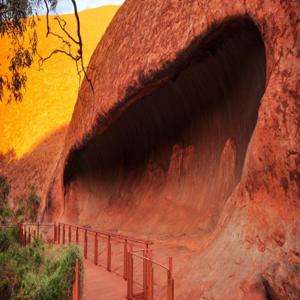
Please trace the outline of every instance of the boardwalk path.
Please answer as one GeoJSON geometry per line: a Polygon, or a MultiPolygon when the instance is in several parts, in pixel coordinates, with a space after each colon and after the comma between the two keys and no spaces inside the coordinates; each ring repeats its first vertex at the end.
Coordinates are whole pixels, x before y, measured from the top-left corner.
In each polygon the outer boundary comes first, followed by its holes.
{"type": "Polygon", "coordinates": [[[84,260],[84,281],[83,300],[119,300],[126,299],[126,281],[121,277],[109,272],[101,267],[97,266],[92,262],[88,260],[84,260]]]}
{"type": "MultiPolygon", "coordinates": [[[[25,223],[21,225],[22,242],[26,244],[31,242],[32,238],[38,236],[47,242],[62,245],[72,243],[77,244],[82,251],[82,255],[84,267],[83,291],[80,292],[85,300],[118,300],[127,299],[127,294],[130,299],[135,299],[135,297],[151,299],[165,299],[174,300],[174,280],[172,272],[173,268],[172,258],[169,256],[168,265],[164,265],[153,260],[153,250],[151,241],[135,238],[114,233],[104,232],[89,228],[58,222],[60,223],[25,223]],[[155,282],[153,273],[156,275],[155,282]]],[[[74,286],[74,299],[78,299],[78,267],[77,263],[75,269],[76,278],[74,286]]]]}

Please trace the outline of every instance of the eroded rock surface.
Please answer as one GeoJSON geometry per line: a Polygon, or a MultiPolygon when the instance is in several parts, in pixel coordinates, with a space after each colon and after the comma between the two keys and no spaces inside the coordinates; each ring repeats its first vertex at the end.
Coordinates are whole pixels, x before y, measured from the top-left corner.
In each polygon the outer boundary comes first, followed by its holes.
{"type": "Polygon", "coordinates": [[[179,299],[275,299],[297,299],[299,290],[297,259],[300,248],[300,150],[299,16],[300,8],[298,1],[194,1],[138,1],[128,0],[120,9],[95,51],[91,60],[88,74],[94,85],[94,94],[87,81],[83,82],[68,133],[59,166],[49,193],[51,200],[47,216],[83,224],[89,224],[108,230],[116,230],[153,238],[162,247],[161,253],[175,257],[176,293],[179,299]],[[287,262],[286,253],[294,253],[294,260],[287,262]]]}

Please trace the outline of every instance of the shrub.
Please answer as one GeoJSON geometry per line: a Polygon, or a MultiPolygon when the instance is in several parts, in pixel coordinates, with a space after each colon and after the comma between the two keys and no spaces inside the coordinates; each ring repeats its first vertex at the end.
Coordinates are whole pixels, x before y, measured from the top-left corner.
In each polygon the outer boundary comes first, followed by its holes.
{"type": "MultiPolygon", "coordinates": [[[[82,273],[82,266],[80,252],[78,247],[73,244],[62,249],[55,246],[45,247],[41,240],[36,239],[29,245],[22,247],[19,243],[19,231],[17,227],[0,229],[0,299],[49,300],[65,300],[72,299],[72,288],[75,277],[74,270],[77,258],[79,261],[79,269],[82,273]]],[[[16,221],[15,216],[21,219],[29,220],[35,223],[41,199],[37,194],[33,185],[29,186],[27,196],[18,199],[19,207],[15,215],[8,205],[8,198],[10,190],[9,184],[4,176],[0,176],[0,223],[5,224],[9,221],[16,221]]]]}
{"type": "Polygon", "coordinates": [[[39,207],[41,202],[41,198],[37,194],[34,185],[29,185],[26,195],[22,197],[18,197],[15,201],[17,202],[18,207],[15,214],[8,204],[8,197],[11,189],[6,177],[0,175],[0,223],[5,224],[18,218],[21,221],[25,221],[23,220],[34,222],[37,220],[38,212],[39,207]]]}
{"type": "Polygon", "coordinates": [[[14,247],[18,244],[19,240],[19,231],[16,227],[14,228],[8,228],[3,230],[2,228],[0,231],[0,252],[3,252],[7,250],[12,247],[14,247]]]}
{"type": "Polygon", "coordinates": [[[74,270],[77,257],[80,261],[80,253],[78,247],[74,246],[69,246],[62,251],[58,257],[56,252],[51,254],[44,260],[43,265],[40,269],[40,272],[35,272],[36,268],[26,273],[23,280],[19,295],[22,299],[45,300],[59,299],[63,300],[68,299],[72,299],[72,288],[75,277],[74,270]]]}
{"type": "Polygon", "coordinates": [[[33,222],[37,221],[38,211],[41,202],[41,198],[37,195],[35,188],[33,185],[29,185],[27,195],[22,197],[17,198],[16,201],[18,204],[18,208],[16,211],[16,217],[20,219],[24,219],[33,222]]]}
{"type": "Polygon", "coordinates": [[[38,213],[39,206],[41,202],[41,199],[36,193],[35,187],[32,185],[30,186],[29,186],[27,202],[28,208],[28,214],[29,220],[33,222],[36,221],[38,213]]]}
{"type": "Polygon", "coordinates": [[[12,210],[11,209],[8,204],[8,196],[10,192],[10,186],[6,178],[6,177],[0,175],[0,224],[6,224],[12,219],[14,215],[12,210]]]}
{"type": "Polygon", "coordinates": [[[80,254],[78,246],[70,246],[64,250],[57,261],[53,260],[48,260],[45,275],[43,278],[42,283],[37,290],[35,297],[32,299],[43,299],[47,300],[56,299],[72,299],[72,288],[75,277],[74,270],[77,258],[80,262],[80,254]]]}
{"type": "Polygon", "coordinates": [[[10,299],[51,300],[49,299],[65,300],[72,299],[72,288],[75,277],[74,270],[77,258],[80,263],[80,270],[82,270],[81,259],[79,248],[75,245],[71,245],[61,249],[56,246],[46,247],[39,239],[35,239],[29,246],[21,248],[12,244],[8,249],[0,254],[0,299],[10,299]]]}
{"type": "Polygon", "coordinates": [[[10,185],[8,183],[7,178],[1,175],[0,176],[0,206],[7,204],[7,199],[10,192],[10,185]]]}

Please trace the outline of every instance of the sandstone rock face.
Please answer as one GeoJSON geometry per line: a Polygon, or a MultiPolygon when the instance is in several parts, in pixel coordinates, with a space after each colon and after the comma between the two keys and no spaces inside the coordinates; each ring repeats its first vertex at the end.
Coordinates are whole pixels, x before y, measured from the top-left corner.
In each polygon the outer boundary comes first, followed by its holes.
{"type": "Polygon", "coordinates": [[[40,209],[40,218],[42,219],[45,208],[48,190],[52,183],[54,174],[57,166],[57,162],[59,161],[64,142],[67,127],[63,126],[52,133],[34,147],[31,152],[26,154],[21,158],[16,157],[16,154],[12,151],[5,155],[0,155],[0,174],[6,176],[11,186],[11,191],[9,195],[9,202],[13,207],[17,207],[18,205],[19,198],[27,195],[29,186],[32,185],[35,187],[37,194],[41,197],[42,201],[40,209]]]}
{"type": "Polygon", "coordinates": [[[176,288],[178,299],[295,299],[299,299],[299,261],[300,243],[300,103],[299,22],[300,6],[298,1],[232,1],[160,0],[140,1],[128,0],[120,9],[94,53],[87,73],[93,84],[94,92],[86,80],[82,85],[66,139],[62,156],[49,193],[47,216],[84,224],[88,223],[109,230],[117,230],[150,237],[168,247],[167,254],[173,254],[176,259],[176,288]]]}

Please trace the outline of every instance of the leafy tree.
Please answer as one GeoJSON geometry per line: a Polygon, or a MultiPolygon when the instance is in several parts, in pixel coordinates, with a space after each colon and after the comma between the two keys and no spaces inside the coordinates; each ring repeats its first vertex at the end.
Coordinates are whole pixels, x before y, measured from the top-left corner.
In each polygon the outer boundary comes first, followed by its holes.
{"type": "MultiPolygon", "coordinates": [[[[41,0],[0,0],[0,38],[6,37],[10,42],[9,56],[6,58],[9,62],[9,67],[8,72],[3,71],[0,61],[0,101],[3,97],[4,89],[6,89],[9,95],[9,100],[21,101],[22,97],[22,89],[25,88],[26,82],[26,68],[30,67],[33,61],[33,58],[37,52],[37,35],[35,30],[36,22],[37,9],[42,5],[41,0]],[[25,32],[28,36],[29,43],[28,44],[24,38],[25,32]],[[28,16],[32,16],[29,19],[28,16]]],[[[54,9],[57,3],[57,0],[47,0],[50,4],[51,9],[54,9]]]]}

